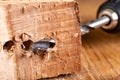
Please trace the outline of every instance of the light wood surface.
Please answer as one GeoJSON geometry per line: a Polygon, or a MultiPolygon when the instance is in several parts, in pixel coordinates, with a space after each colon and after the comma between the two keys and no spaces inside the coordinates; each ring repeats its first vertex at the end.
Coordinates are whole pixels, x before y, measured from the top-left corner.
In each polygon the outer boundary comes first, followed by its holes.
{"type": "Polygon", "coordinates": [[[117,76],[119,73],[120,75],[120,36],[119,38],[120,34],[120,33],[116,34],[112,35],[114,34],[108,34],[100,30],[95,30],[97,31],[94,31],[89,34],[82,37],[83,44],[82,53],[82,62],[85,69],[92,78],[94,80],[111,80],[117,76]]]}
{"type": "MultiPolygon", "coordinates": [[[[110,34],[105,32],[100,29],[99,29],[97,30],[96,30],[86,35],[82,36],[82,42],[83,46],[82,51],[82,64],[84,68],[84,70],[86,70],[88,74],[91,78],[93,80],[114,80],[116,76],[118,76],[120,73],[120,33],[114,34],[110,34]]],[[[79,5],[81,6],[82,13],[81,11],[81,17],[82,23],[88,22],[90,20],[95,18],[95,13],[93,12],[96,12],[98,7],[101,3],[105,1],[106,0],[100,0],[94,1],[96,0],[91,0],[88,2],[84,2],[83,0],[83,5],[79,5]],[[87,10],[82,7],[85,6],[86,4],[87,8],[87,10]],[[88,6],[87,5],[90,5],[92,6],[88,6]]],[[[87,1],[89,0],[84,0],[87,1]]]]}

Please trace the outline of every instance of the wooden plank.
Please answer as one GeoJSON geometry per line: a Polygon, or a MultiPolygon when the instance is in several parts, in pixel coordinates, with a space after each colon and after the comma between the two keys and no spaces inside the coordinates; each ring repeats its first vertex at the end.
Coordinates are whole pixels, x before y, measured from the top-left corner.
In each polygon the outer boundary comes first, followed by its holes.
{"type": "Polygon", "coordinates": [[[78,72],[82,71],[81,70],[81,64],[80,59],[81,47],[79,25],[78,19],[76,15],[78,11],[77,9],[76,2],[72,1],[64,1],[60,2],[10,2],[6,3],[1,1],[0,5],[2,13],[6,13],[0,15],[4,16],[2,21],[1,28],[5,30],[6,31],[4,35],[1,32],[1,45],[3,45],[0,54],[0,71],[1,75],[0,76],[0,80],[35,80],[40,78],[57,76],[61,74],[70,74],[78,72]],[[24,46],[22,45],[29,47],[30,46],[25,44],[30,44],[37,41],[44,39],[51,39],[51,38],[55,40],[56,43],[54,48],[44,52],[44,55],[40,55],[38,52],[34,53],[28,48],[28,50],[20,46],[24,46]],[[6,40],[2,41],[2,38],[6,40]],[[3,38],[6,37],[8,38],[3,38]]]}

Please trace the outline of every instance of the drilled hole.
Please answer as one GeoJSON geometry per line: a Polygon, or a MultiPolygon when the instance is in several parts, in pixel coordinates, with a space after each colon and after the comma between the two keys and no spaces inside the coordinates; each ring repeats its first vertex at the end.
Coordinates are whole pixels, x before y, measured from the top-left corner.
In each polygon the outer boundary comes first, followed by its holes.
{"type": "Polygon", "coordinates": [[[24,41],[21,46],[23,48],[21,49],[28,50],[29,50],[33,42],[32,40],[26,40],[28,41],[24,41]]]}
{"type": "Polygon", "coordinates": [[[50,48],[54,48],[55,44],[56,43],[52,42],[50,44],[50,48]]]}
{"type": "Polygon", "coordinates": [[[11,41],[7,41],[3,46],[3,49],[8,51],[12,49],[11,48],[14,46],[14,42],[10,40],[11,41]]]}

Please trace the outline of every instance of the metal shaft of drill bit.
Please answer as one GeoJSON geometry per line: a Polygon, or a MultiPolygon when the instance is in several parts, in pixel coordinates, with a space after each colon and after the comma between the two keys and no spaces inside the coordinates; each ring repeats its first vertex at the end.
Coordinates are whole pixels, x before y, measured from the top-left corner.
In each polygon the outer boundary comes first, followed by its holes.
{"type": "Polygon", "coordinates": [[[90,22],[90,23],[80,26],[82,35],[83,35],[90,32],[90,30],[98,28],[108,24],[110,22],[110,18],[108,16],[104,16],[102,17],[90,22]]]}

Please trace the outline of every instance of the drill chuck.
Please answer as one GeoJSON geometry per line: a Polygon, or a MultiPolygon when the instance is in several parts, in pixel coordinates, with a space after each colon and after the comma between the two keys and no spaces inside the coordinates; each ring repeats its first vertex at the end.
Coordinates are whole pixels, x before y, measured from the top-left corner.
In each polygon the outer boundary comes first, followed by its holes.
{"type": "Polygon", "coordinates": [[[91,30],[101,27],[104,31],[114,33],[112,32],[116,32],[120,31],[120,0],[109,0],[107,1],[100,6],[97,13],[97,19],[93,21],[92,21],[89,23],[81,26],[81,30],[82,34],[83,35],[90,32],[90,30],[91,30]]]}

